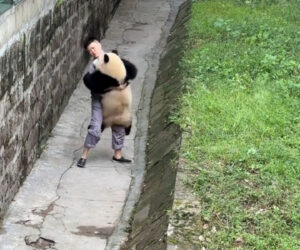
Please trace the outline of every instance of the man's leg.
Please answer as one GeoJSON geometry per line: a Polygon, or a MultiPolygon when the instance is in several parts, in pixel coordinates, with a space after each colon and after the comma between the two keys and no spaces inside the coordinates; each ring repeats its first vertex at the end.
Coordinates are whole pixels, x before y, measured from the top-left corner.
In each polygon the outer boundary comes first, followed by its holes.
{"type": "Polygon", "coordinates": [[[99,98],[96,96],[92,96],[92,112],[90,124],[88,127],[88,132],[86,138],[85,137],[84,147],[81,159],[80,158],[77,164],[78,167],[84,167],[85,165],[88,153],[91,148],[94,148],[100,139],[101,135],[101,126],[103,118],[102,115],[102,107],[99,98]]]}
{"type": "Polygon", "coordinates": [[[113,126],[112,129],[112,148],[114,149],[114,153],[113,160],[120,162],[129,163],[132,161],[127,159],[126,159],[121,155],[121,151],[124,146],[125,134],[125,128],[121,126],[113,126]]]}

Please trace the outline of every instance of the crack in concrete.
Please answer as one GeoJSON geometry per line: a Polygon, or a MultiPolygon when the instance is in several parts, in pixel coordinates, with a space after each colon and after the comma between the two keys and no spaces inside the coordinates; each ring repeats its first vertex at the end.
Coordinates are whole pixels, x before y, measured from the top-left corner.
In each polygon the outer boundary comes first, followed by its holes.
{"type": "Polygon", "coordinates": [[[26,227],[30,227],[35,229],[39,229],[39,224],[30,224],[31,220],[22,220],[15,222],[15,224],[19,224],[24,226],[26,227]]]}
{"type": "Polygon", "coordinates": [[[39,208],[32,210],[32,212],[33,214],[38,215],[42,217],[44,217],[48,215],[52,210],[53,212],[54,206],[54,205],[52,202],[46,209],[42,210],[43,209],[37,209],[39,208]]]}
{"type": "Polygon", "coordinates": [[[56,216],[58,215],[52,214],[54,215],[49,215],[51,216],[58,222],[63,226],[64,230],[64,231],[68,231],[68,230],[62,218],[58,217],[56,216]]]}
{"type": "MultiPolygon", "coordinates": [[[[65,207],[56,204],[56,203],[61,197],[61,196],[58,191],[60,188],[62,180],[64,176],[72,167],[76,159],[75,158],[75,154],[80,148],[73,150],[73,157],[72,162],[67,169],[64,170],[59,179],[58,184],[56,188],[56,198],[50,203],[46,209],[36,209],[32,210],[32,214],[38,215],[42,217],[42,222],[34,225],[35,227],[39,232],[37,238],[34,240],[30,240],[30,235],[25,236],[24,239],[26,245],[33,247],[36,249],[46,249],[44,248],[39,248],[42,247],[50,247],[50,249],[56,249],[54,248],[53,247],[56,241],[49,239],[43,238],[42,236],[42,232],[43,226],[48,215],[55,216],[50,214],[54,209],[55,205],[61,207],[65,209],[65,207]],[[46,246],[43,245],[46,244],[46,246]]],[[[60,219],[65,229],[67,230],[67,229],[62,219],[60,219]]],[[[29,225],[23,224],[24,226],[28,226],[29,225]]]]}
{"type": "Polygon", "coordinates": [[[26,245],[27,245],[34,248],[35,249],[51,249],[55,250],[56,248],[54,247],[55,243],[53,240],[38,236],[38,237],[34,235],[30,235],[25,237],[25,241],[26,245]]]}

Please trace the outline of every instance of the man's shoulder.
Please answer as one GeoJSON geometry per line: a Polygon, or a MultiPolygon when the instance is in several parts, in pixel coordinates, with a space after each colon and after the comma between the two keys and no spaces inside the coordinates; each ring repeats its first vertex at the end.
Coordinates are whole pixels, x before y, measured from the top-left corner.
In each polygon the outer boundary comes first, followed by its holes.
{"type": "Polygon", "coordinates": [[[88,72],[90,73],[94,73],[96,70],[96,68],[93,62],[94,61],[91,61],[88,66],[88,72]]]}

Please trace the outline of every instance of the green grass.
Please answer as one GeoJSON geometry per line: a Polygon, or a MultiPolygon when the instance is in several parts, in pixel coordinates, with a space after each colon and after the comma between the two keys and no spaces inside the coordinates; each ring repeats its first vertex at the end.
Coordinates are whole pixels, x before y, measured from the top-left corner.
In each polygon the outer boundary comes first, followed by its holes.
{"type": "Polygon", "coordinates": [[[205,236],[209,241],[199,241],[199,245],[206,246],[210,249],[234,249],[238,247],[245,249],[300,249],[300,91],[300,1],[294,0],[287,1],[281,0],[250,1],[234,0],[193,1],[191,19],[189,23],[189,38],[185,55],[182,61],[185,87],[185,92],[180,101],[180,110],[172,119],[181,126],[184,132],[182,154],[187,166],[195,174],[188,183],[198,196],[201,206],[200,217],[188,231],[192,234],[205,236]],[[204,223],[208,224],[208,229],[201,228],[204,223]],[[210,231],[215,226],[216,232],[210,231]]]}

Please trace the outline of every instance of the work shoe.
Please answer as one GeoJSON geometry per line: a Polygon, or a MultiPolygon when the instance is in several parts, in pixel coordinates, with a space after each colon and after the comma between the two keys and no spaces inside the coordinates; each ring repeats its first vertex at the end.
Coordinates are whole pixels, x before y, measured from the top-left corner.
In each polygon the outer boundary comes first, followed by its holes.
{"type": "Polygon", "coordinates": [[[120,158],[119,159],[115,158],[115,157],[114,155],[112,159],[115,161],[122,163],[131,163],[132,161],[123,157],[123,156],[120,158]]]}
{"type": "Polygon", "coordinates": [[[81,168],[85,168],[84,167],[86,163],[86,159],[82,158],[80,158],[77,163],[77,166],[81,168]]]}

